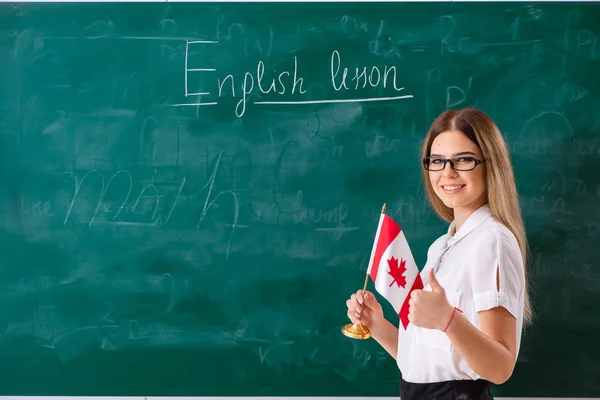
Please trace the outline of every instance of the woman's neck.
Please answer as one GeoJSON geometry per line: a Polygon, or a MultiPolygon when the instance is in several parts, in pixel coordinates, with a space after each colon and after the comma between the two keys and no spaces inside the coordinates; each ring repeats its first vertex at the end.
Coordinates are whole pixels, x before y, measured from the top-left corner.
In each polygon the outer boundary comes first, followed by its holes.
{"type": "Polygon", "coordinates": [[[481,207],[487,203],[483,202],[482,203],[478,203],[478,205],[474,207],[464,208],[458,208],[454,209],[454,226],[450,233],[452,237],[462,226],[471,215],[481,207]]]}

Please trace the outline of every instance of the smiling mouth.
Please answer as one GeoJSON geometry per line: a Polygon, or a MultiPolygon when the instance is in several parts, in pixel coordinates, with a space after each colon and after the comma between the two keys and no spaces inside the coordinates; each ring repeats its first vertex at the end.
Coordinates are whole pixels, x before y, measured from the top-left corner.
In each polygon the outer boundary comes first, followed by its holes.
{"type": "Polygon", "coordinates": [[[442,185],[441,188],[447,193],[455,193],[457,192],[466,186],[467,185],[442,185]]]}

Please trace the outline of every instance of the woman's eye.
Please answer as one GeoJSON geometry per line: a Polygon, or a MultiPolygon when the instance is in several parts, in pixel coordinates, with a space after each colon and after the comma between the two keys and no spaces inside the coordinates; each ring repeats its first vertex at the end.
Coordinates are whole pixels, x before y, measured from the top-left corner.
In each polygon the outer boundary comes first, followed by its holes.
{"type": "Polygon", "coordinates": [[[434,164],[438,164],[442,163],[443,160],[439,159],[433,159],[430,161],[434,164]]]}

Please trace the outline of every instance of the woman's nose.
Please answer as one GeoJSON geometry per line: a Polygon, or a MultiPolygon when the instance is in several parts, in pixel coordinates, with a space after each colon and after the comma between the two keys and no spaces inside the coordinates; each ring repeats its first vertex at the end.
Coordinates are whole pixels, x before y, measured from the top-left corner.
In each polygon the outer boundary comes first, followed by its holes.
{"type": "Polygon", "coordinates": [[[446,162],[446,164],[444,167],[443,171],[443,175],[446,177],[455,177],[458,175],[457,171],[454,170],[451,164],[451,162],[446,162]]]}

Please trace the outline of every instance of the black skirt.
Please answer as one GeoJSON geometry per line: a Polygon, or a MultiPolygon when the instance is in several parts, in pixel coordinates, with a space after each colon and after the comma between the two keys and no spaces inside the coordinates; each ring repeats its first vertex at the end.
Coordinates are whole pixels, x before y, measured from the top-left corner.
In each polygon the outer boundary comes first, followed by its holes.
{"type": "Polygon", "coordinates": [[[401,400],[492,400],[493,398],[490,389],[490,382],[483,380],[459,380],[430,383],[415,383],[407,382],[401,379],[400,386],[400,394],[401,400]]]}

